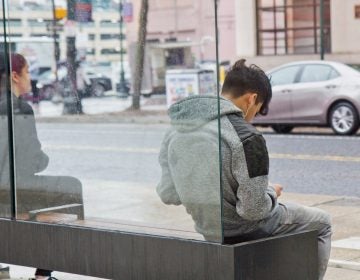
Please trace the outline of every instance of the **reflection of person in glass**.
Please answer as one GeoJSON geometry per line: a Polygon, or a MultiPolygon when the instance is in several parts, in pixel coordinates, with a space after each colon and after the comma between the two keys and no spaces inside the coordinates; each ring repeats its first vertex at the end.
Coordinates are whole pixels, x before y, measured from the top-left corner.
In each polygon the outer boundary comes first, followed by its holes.
{"type": "MultiPolygon", "coordinates": [[[[13,111],[15,154],[16,182],[17,206],[18,219],[27,219],[29,211],[45,209],[53,207],[60,207],[66,205],[72,205],[76,203],[81,203],[79,215],[83,216],[82,199],[82,186],[80,181],[76,178],[61,176],[41,176],[36,174],[43,171],[48,166],[49,158],[42,150],[37,134],[34,115],[32,107],[21,96],[31,91],[31,87],[30,76],[27,63],[24,57],[19,54],[12,54],[10,57],[11,71],[11,83],[13,111]]],[[[4,87],[5,69],[3,56],[0,60],[0,76],[2,77],[1,86],[2,89],[0,99],[1,130],[0,143],[0,149],[2,153],[0,160],[0,186],[1,190],[9,191],[10,187],[9,178],[9,167],[7,127],[7,107],[6,96],[4,87]]],[[[1,207],[1,216],[5,217],[9,216],[9,206],[10,200],[8,194],[1,198],[1,204],[6,206],[1,207]]],[[[51,271],[38,269],[36,272],[36,279],[51,279],[51,271]]],[[[65,208],[61,212],[66,212],[69,210],[65,208]]]]}
{"type": "Polygon", "coordinates": [[[204,236],[206,240],[231,244],[288,233],[294,233],[309,230],[318,230],[319,274],[322,280],[325,273],[330,253],[331,233],[331,224],[329,215],[322,210],[299,205],[278,203],[277,199],[281,194],[283,188],[279,185],[270,185],[268,181],[269,167],[269,158],[265,140],[259,131],[249,123],[258,113],[266,115],[272,94],[269,79],[261,69],[253,65],[249,67],[245,65],[245,60],[239,60],[230,70],[225,79],[220,100],[215,96],[198,96],[187,98],[172,105],[169,110],[172,127],[165,136],[161,149],[159,159],[162,170],[162,178],[156,190],[163,202],[167,204],[184,205],[187,211],[192,217],[195,223],[196,230],[204,236]],[[222,194],[220,194],[220,179],[219,140],[221,145],[222,194]],[[218,118],[220,118],[221,134],[219,139],[218,118]]]}

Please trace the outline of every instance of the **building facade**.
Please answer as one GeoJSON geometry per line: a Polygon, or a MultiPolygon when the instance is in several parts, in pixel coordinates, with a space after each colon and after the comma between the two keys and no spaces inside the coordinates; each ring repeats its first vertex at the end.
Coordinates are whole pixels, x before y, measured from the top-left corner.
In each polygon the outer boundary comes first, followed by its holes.
{"type": "MultiPolygon", "coordinates": [[[[152,42],[157,41],[162,43],[167,41],[186,42],[194,44],[193,51],[196,60],[216,61],[215,40],[215,12],[214,1],[208,0],[200,0],[196,1],[190,0],[149,0],[149,7],[147,35],[147,39],[152,42]]],[[[220,61],[229,60],[234,56],[235,50],[235,15],[234,11],[235,5],[235,1],[219,1],[218,16],[220,42],[220,61]]],[[[134,10],[134,22],[127,26],[128,31],[127,35],[129,42],[136,40],[138,26],[137,24],[141,0],[133,0],[134,10]]]]}
{"type": "MultiPolygon", "coordinates": [[[[297,60],[320,59],[321,49],[321,17],[321,0],[283,0],[279,1],[267,0],[235,0],[236,20],[236,57],[243,57],[267,69],[283,63],[297,60]]],[[[360,8],[360,0],[343,1],[337,0],[323,0],[323,46],[326,60],[333,60],[348,63],[360,63],[360,16],[357,12],[360,8]]]]}

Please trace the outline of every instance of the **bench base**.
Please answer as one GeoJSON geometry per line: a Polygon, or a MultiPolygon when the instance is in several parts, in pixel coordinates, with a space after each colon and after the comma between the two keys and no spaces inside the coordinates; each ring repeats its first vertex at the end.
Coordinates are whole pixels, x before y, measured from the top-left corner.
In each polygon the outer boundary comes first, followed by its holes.
{"type": "Polygon", "coordinates": [[[314,231],[271,238],[232,245],[225,245],[189,240],[121,232],[108,230],[94,229],[80,227],[5,220],[0,220],[0,262],[72,273],[112,279],[127,279],[132,280],[157,279],[187,280],[191,279],[230,280],[236,279],[267,280],[291,280],[317,279],[317,232],[314,231]]]}

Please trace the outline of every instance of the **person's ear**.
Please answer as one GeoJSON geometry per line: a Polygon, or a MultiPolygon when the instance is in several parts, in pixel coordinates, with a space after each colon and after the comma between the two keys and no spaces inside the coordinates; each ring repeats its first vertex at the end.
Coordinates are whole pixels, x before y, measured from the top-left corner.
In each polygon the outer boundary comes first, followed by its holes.
{"type": "Polygon", "coordinates": [[[20,82],[19,81],[19,75],[16,71],[12,71],[11,75],[12,81],[14,81],[16,83],[20,82]]]}
{"type": "Polygon", "coordinates": [[[249,105],[253,106],[257,104],[256,103],[258,95],[257,93],[250,93],[248,101],[249,101],[249,105]]]}

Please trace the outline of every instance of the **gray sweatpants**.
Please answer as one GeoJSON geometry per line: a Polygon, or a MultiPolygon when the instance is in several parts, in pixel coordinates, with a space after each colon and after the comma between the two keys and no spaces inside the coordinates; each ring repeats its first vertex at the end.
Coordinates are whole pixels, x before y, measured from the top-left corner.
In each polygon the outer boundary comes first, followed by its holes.
{"type": "Polygon", "coordinates": [[[279,203],[283,211],[280,211],[281,214],[268,219],[263,229],[265,231],[274,236],[291,233],[295,233],[310,230],[318,230],[318,247],[319,269],[319,279],[322,280],[325,274],[330,255],[331,247],[331,237],[332,233],[331,228],[331,219],[329,214],[322,210],[317,208],[304,206],[290,203],[279,203]]]}

